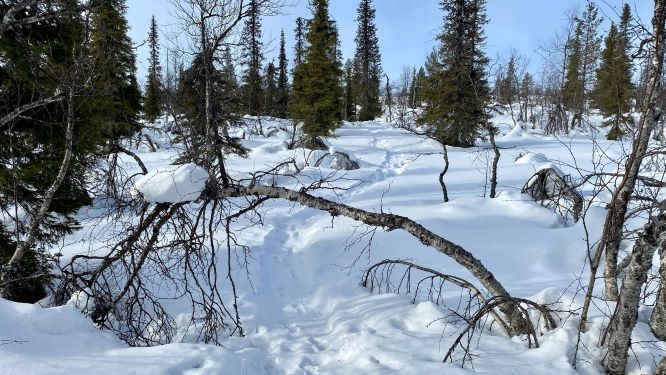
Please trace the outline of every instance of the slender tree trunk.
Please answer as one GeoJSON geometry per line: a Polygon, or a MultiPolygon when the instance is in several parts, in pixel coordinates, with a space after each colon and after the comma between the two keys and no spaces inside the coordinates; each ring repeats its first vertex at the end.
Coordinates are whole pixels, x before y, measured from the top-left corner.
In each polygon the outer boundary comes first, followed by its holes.
{"type": "Polygon", "coordinates": [[[70,88],[68,97],[67,120],[67,125],[65,137],[65,150],[63,160],[57,175],[55,179],[45,194],[39,209],[32,219],[25,240],[17,242],[17,246],[13,255],[9,262],[2,267],[0,274],[0,298],[11,298],[18,273],[20,269],[20,263],[26,253],[34,244],[37,238],[37,232],[47,215],[54,197],[66,177],[72,155],[74,126],[74,89],[70,88]]]}
{"type": "Polygon", "coordinates": [[[389,121],[390,122],[394,121],[393,120],[392,109],[393,102],[392,104],[392,96],[391,91],[390,80],[389,76],[385,73],[386,83],[386,102],[388,107],[389,121]]]}
{"type": "Polygon", "coordinates": [[[662,341],[666,340],[666,242],[663,242],[659,248],[660,268],[659,272],[660,278],[660,282],[654,307],[650,321],[650,326],[655,336],[662,341]]]}
{"type": "Polygon", "coordinates": [[[637,321],[641,290],[647,279],[647,275],[652,265],[653,256],[657,248],[664,242],[666,233],[666,218],[663,214],[658,217],[652,218],[648,224],[644,227],[643,232],[633,248],[631,262],[623,281],[616,312],[612,318],[609,328],[609,336],[607,360],[605,365],[607,374],[614,375],[624,375],[631,343],[631,335],[637,321]]]}
{"type": "Polygon", "coordinates": [[[55,95],[53,96],[34,101],[19,107],[14,110],[1,118],[0,119],[0,128],[6,125],[17,118],[21,116],[21,114],[27,111],[56,102],[61,101],[65,98],[59,95],[55,95]]]}
{"type": "Polygon", "coordinates": [[[491,129],[489,137],[490,137],[490,141],[494,154],[492,165],[491,175],[490,184],[491,182],[490,191],[490,198],[496,198],[497,178],[497,172],[499,160],[501,155],[498,147],[495,141],[495,134],[494,129],[491,129]]]}
{"type": "Polygon", "coordinates": [[[439,174],[439,182],[442,190],[444,202],[449,202],[448,190],[447,189],[444,179],[445,174],[448,172],[449,166],[449,161],[447,147],[446,145],[443,145],[443,149],[444,161],[445,163],[443,171],[439,174]]]}

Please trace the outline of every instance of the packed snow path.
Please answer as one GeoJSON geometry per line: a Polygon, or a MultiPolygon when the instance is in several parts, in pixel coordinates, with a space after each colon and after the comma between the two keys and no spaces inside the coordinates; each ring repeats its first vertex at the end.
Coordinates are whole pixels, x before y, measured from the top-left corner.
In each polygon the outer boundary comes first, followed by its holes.
{"type": "MultiPolygon", "coordinates": [[[[20,340],[0,346],[0,372],[10,374],[48,373],[145,374],[425,374],[433,373],[468,374],[473,368],[441,362],[460,327],[440,320],[448,310],[425,301],[413,305],[409,296],[390,294],[376,295],[359,286],[362,269],[382,259],[404,259],[479,283],[451,259],[423,245],[406,233],[377,231],[370,252],[361,254],[365,242],[351,248],[345,247],[359,224],[286,202],[272,201],[265,206],[265,225],[238,233],[238,240],[252,248],[249,278],[239,269],[236,277],[241,295],[241,317],[248,337],[227,339],[223,347],[178,343],[152,348],[128,348],[106,332],[96,331],[71,305],[49,310],[1,301],[0,339],[20,340]]],[[[537,169],[553,165],[570,174],[574,154],[580,167],[591,168],[593,149],[590,137],[580,134],[562,139],[538,136],[502,125],[498,142],[503,149],[499,169],[498,199],[484,198],[490,153],[479,149],[449,149],[450,167],[445,179],[452,202],[444,203],[437,177],[444,165],[439,145],[383,123],[372,122],[360,124],[345,124],[329,141],[333,147],[351,153],[360,163],[360,169],[347,172],[340,184],[349,188],[340,198],[327,192],[323,195],[366,210],[382,210],[410,217],[445,238],[465,247],[484,263],[512,294],[550,303],[558,299],[583,271],[586,246],[582,223],[568,227],[559,216],[520,195],[520,188],[537,169]]],[[[575,374],[570,364],[575,337],[575,319],[541,338],[541,348],[528,350],[523,341],[486,334],[474,348],[474,368],[477,373],[545,374],[575,374]]],[[[284,145],[290,134],[281,131],[271,138],[255,137],[243,143],[253,151],[248,159],[232,158],[228,168],[239,175],[261,169],[288,158],[303,159],[303,151],[289,151],[284,145]]],[[[91,226],[68,238],[62,252],[67,256],[88,249],[97,227],[91,226]]],[[[176,158],[177,148],[139,154],[150,171],[165,167],[176,158]]],[[[598,361],[602,353],[583,353],[577,372],[584,374],[602,373],[598,361]]],[[[587,225],[596,236],[604,216],[604,210],[595,208],[588,213],[587,225]]],[[[644,368],[654,364],[648,349],[636,352],[644,368]]],[[[170,305],[177,320],[186,321],[186,309],[175,302],[170,305]]],[[[610,154],[620,154],[620,144],[600,141],[600,146],[610,154]]],[[[314,178],[334,171],[307,167],[302,174],[314,178]]],[[[446,299],[453,307],[457,304],[459,292],[453,289],[446,299]]],[[[651,338],[643,318],[636,334],[651,338]]],[[[95,206],[81,213],[82,220],[97,213],[95,206]]],[[[592,333],[583,340],[593,348],[596,337],[592,333]]],[[[630,366],[638,371],[635,358],[630,366]]]]}

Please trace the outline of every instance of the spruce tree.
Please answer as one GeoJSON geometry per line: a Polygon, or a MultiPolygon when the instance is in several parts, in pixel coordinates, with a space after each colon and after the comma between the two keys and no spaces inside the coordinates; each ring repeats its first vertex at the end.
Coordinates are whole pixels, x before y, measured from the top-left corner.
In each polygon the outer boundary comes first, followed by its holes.
{"type": "Polygon", "coordinates": [[[523,103],[521,109],[521,116],[520,116],[523,121],[531,121],[528,112],[529,108],[531,104],[531,97],[533,93],[534,79],[532,75],[528,72],[526,72],[523,77],[520,86],[519,94],[522,99],[523,103]]]}
{"type": "Polygon", "coordinates": [[[161,80],[161,70],[159,53],[158,28],[154,15],[151,20],[150,30],[148,40],[150,51],[145,103],[144,101],[144,112],[149,123],[154,123],[157,117],[161,115],[164,103],[161,80]]]}
{"type": "Polygon", "coordinates": [[[234,65],[234,61],[231,52],[231,50],[228,46],[223,53],[222,80],[226,89],[226,96],[231,97],[238,97],[239,85],[238,80],[236,74],[236,70],[234,65]]]}
{"type": "Polygon", "coordinates": [[[294,30],[295,35],[294,56],[294,64],[293,68],[295,70],[300,64],[304,62],[306,57],[307,43],[306,37],[307,29],[307,22],[302,18],[300,17],[296,19],[296,26],[294,30]]]}
{"type": "Polygon", "coordinates": [[[596,105],[607,119],[604,124],[612,127],[607,135],[607,139],[614,140],[620,139],[625,133],[625,127],[631,123],[631,117],[627,114],[631,109],[631,101],[633,93],[633,87],[631,79],[632,75],[630,61],[627,51],[626,39],[620,32],[615,24],[612,24],[608,35],[605,40],[605,45],[601,59],[601,64],[597,72],[596,87],[594,93],[596,105]]]}
{"type": "Polygon", "coordinates": [[[412,77],[412,81],[410,86],[409,95],[409,102],[411,108],[420,108],[422,104],[423,100],[422,95],[424,84],[426,79],[426,75],[424,67],[419,67],[418,73],[414,67],[412,77]]]}
{"type": "Polygon", "coordinates": [[[483,27],[487,22],[484,0],[443,0],[440,5],[445,14],[443,31],[439,36],[440,45],[435,54],[431,54],[427,62],[429,75],[424,96],[426,106],[418,122],[426,126],[429,137],[444,145],[467,147],[473,146],[480,130],[488,125],[485,106],[489,98],[489,89],[485,73],[488,60],[481,48],[485,39],[483,27]]]}
{"type": "Polygon", "coordinates": [[[258,0],[250,0],[249,8],[243,31],[244,50],[243,54],[243,58],[246,69],[243,78],[243,88],[245,112],[253,117],[262,114],[262,99],[263,95],[262,88],[262,65],[263,57],[261,37],[261,18],[258,0]]]}
{"type": "Polygon", "coordinates": [[[94,83],[96,96],[88,102],[91,113],[95,114],[94,121],[98,122],[100,129],[109,137],[113,139],[123,136],[128,136],[140,129],[138,115],[141,109],[141,95],[136,76],[136,59],[131,40],[127,33],[129,28],[125,17],[126,7],[125,0],[98,0],[93,2],[91,22],[92,26],[92,39],[90,45],[90,52],[93,68],[96,74],[94,83]]]}
{"type": "MultiPolygon", "coordinates": [[[[64,179],[48,208],[45,219],[37,229],[34,245],[28,249],[19,264],[8,298],[16,301],[34,303],[45,296],[46,285],[51,278],[50,269],[52,258],[44,250],[63,236],[77,229],[78,224],[74,216],[81,207],[92,202],[86,173],[91,165],[95,163],[98,146],[104,142],[95,124],[88,120],[93,115],[83,108],[91,91],[89,62],[83,48],[87,40],[84,24],[79,12],[74,11],[75,3],[67,0],[52,0],[48,9],[37,4],[14,16],[21,21],[43,17],[46,11],[63,11],[54,17],[47,17],[46,21],[22,23],[3,32],[0,36],[0,117],[5,117],[22,106],[35,105],[0,127],[0,210],[5,216],[0,225],[0,266],[4,266],[12,256],[18,245],[17,241],[25,241],[27,228],[41,207],[44,195],[56,178],[63,161],[69,105],[76,107],[74,133],[77,141],[73,146],[73,154],[64,179]],[[14,217],[14,208],[20,209],[25,213],[23,218],[14,217]],[[65,94],[72,91],[76,92],[72,102],[65,94]]],[[[0,3],[0,14],[4,14],[12,3],[0,3]]]]}
{"type": "Polygon", "coordinates": [[[346,60],[344,67],[344,109],[343,118],[347,121],[357,121],[356,110],[357,105],[356,100],[356,88],[355,71],[354,64],[352,60],[346,60]]]}
{"type": "Polygon", "coordinates": [[[629,4],[625,3],[623,9],[620,20],[619,26],[619,30],[620,36],[627,50],[627,55],[629,51],[631,44],[630,40],[629,31],[630,24],[633,19],[631,12],[631,8],[629,4]]]}
{"type": "Polygon", "coordinates": [[[411,108],[414,108],[416,92],[418,91],[417,74],[416,67],[414,67],[412,71],[411,78],[411,83],[410,81],[409,86],[408,92],[407,94],[409,99],[408,101],[411,108]]]}
{"type": "Polygon", "coordinates": [[[577,21],[575,36],[571,43],[571,51],[570,62],[566,74],[565,88],[564,92],[565,104],[570,111],[574,112],[572,127],[582,124],[582,119],[594,80],[594,73],[597,68],[601,45],[601,39],[598,35],[598,30],[603,20],[598,14],[598,8],[593,2],[589,1],[583,14],[577,21]]]}
{"type": "Polygon", "coordinates": [[[376,11],[373,7],[372,0],[361,0],[357,10],[357,17],[358,27],[355,40],[356,44],[355,60],[358,68],[358,89],[357,91],[359,108],[358,121],[371,121],[383,111],[380,102],[380,82],[382,73],[381,62],[377,32],[377,28],[375,24],[375,15],[376,11]]]}
{"type": "MultiPolygon", "coordinates": [[[[211,123],[225,126],[239,121],[237,112],[241,106],[230,54],[227,49],[224,54],[225,63],[219,70],[210,60],[203,58],[201,54],[196,56],[189,67],[180,72],[176,94],[178,111],[186,116],[187,121],[182,123],[181,133],[177,140],[185,144],[185,149],[179,161],[194,162],[203,166],[207,161],[205,153],[201,153],[206,147],[207,138],[206,95],[208,84],[211,94],[209,112],[211,123]],[[210,81],[206,82],[208,73],[210,81]]],[[[246,150],[236,140],[232,139],[221,145],[226,153],[236,153],[244,156],[246,150]]]]}
{"type": "Polygon", "coordinates": [[[563,103],[566,108],[572,111],[574,111],[582,100],[580,97],[583,86],[584,87],[582,79],[582,43],[581,41],[583,32],[582,27],[582,23],[578,20],[573,38],[568,41],[566,46],[568,53],[565,75],[565,80],[563,88],[563,103]]]}
{"type": "Polygon", "coordinates": [[[285,38],[284,31],[281,31],[280,44],[280,48],[278,60],[278,77],[277,82],[276,117],[285,119],[289,117],[290,88],[288,78],[288,63],[286,53],[285,38]]]}
{"type": "Polygon", "coordinates": [[[264,77],[264,88],[263,86],[264,102],[263,106],[264,110],[264,113],[269,116],[276,117],[278,106],[277,99],[278,101],[278,94],[277,77],[276,79],[277,72],[274,63],[270,62],[267,67],[264,77]]]}
{"type": "Polygon", "coordinates": [[[294,73],[293,95],[294,99],[291,109],[292,116],[297,120],[302,121],[306,144],[315,145],[318,137],[328,136],[341,125],[342,117],[342,93],[341,84],[342,71],[339,56],[337,29],[329,16],[328,7],[328,0],[313,0],[313,18],[309,23],[306,38],[308,46],[306,52],[304,61],[296,66],[294,73]]]}
{"type": "Polygon", "coordinates": [[[503,78],[498,83],[498,101],[503,104],[513,104],[515,101],[518,94],[518,80],[516,70],[516,59],[515,54],[512,54],[507,64],[506,72],[503,78]]]}

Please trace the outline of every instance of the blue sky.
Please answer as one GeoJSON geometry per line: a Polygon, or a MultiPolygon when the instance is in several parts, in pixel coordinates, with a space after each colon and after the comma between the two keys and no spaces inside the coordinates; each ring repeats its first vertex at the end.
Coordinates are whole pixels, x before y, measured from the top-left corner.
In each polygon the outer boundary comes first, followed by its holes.
{"type": "MultiPolygon", "coordinates": [[[[577,6],[583,8],[586,0],[487,0],[487,13],[490,21],[486,28],[488,55],[493,58],[498,52],[506,55],[512,48],[528,58],[530,71],[537,72],[541,59],[535,52],[540,41],[548,39],[564,24],[566,11],[577,6]]],[[[375,0],[383,69],[393,78],[397,80],[404,66],[422,66],[426,56],[436,43],[434,38],[442,26],[443,13],[439,8],[439,0],[375,0]]],[[[171,4],[169,0],[127,0],[127,17],[131,28],[130,35],[136,44],[143,42],[147,36],[151,14],[155,15],[164,34],[174,22],[171,13],[171,4]]],[[[307,7],[307,0],[286,0],[295,6],[285,7],[279,16],[265,17],[263,21],[265,42],[271,42],[266,53],[267,60],[276,58],[278,40],[281,28],[285,30],[288,52],[292,52],[294,24],[297,17],[310,18],[310,13],[307,7]]],[[[330,15],[337,21],[341,38],[343,58],[352,57],[354,50],[355,22],[358,0],[330,0],[330,15]]],[[[649,23],[653,4],[653,0],[629,0],[629,3],[645,24],[649,23]]],[[[598,0],[602,15],[609,19],[617,17],[611,7],[621,7],[623,0],[598,0]]],[[[138,49],[138,79],[143,82],[146,71],[147,50],[145,46],[138,49]]]]}

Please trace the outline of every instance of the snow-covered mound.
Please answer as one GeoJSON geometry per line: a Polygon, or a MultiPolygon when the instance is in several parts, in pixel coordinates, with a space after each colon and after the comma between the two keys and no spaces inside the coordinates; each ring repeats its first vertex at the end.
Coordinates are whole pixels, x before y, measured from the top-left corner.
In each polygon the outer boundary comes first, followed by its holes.
{"type": "Polygon", "coordinates": [[[138,179],[135,183],[135,188],[143,197],[147,202],[154,203],[171,203],[184,202],[196,200],[204,189],[209,175],[204,169],[194,164],[186,164],[177,166],[169,166],[152,171],[138,179]]]}
{"type": "Polygon", "coordinates": [[[540,153],[527,152],[517,158],[515,162],[518,164],[539,164],[548,163],[551,161],[544,154],[540,153]]]}
{"type": "Polygon", "coordinates": [[[331,147],[327,151],[321,150],[303,150],[297,153],[297,157],[296,162],[300,169],[307,167],[320,167],[338,170],[355,170],[359,168],[359,161],[353,154],[348,151],[341,150],[331,147]]]}
{"type": "Polygon", "coordinates": [[[532,143],[536,141],[540,141],[541,139],[525,130],[524,127],[527,125],[523,123],[517,123],[508,133],[503,136],[499,137],[498,142],[504,144],[511,143],[515,144],[532,143]]]}
{"type": "Polygon", "coordinates": [[[205,345],[185,344],[173,344],[149,348],[129,348],[112,334],[98,329],[72,305],[45,309],[37,305],[15,303],[0,299],[0,372],[4,375],[45,374],[54,375],[89,374],[108,375],[138,375],[189,374],[193,375],[214,374],[261,374],[270,373],[271,365],[258,348],[239,347],[231,340],[226,348],[205,345]]]}

